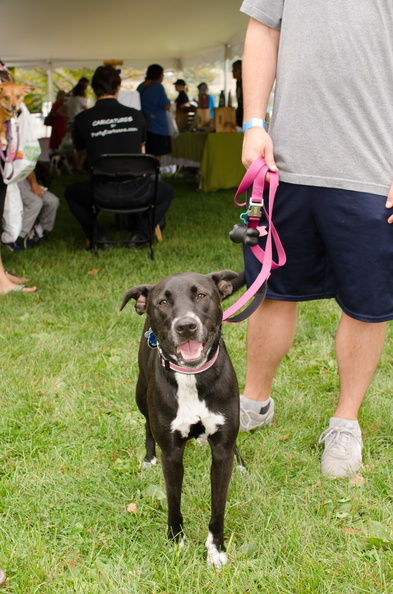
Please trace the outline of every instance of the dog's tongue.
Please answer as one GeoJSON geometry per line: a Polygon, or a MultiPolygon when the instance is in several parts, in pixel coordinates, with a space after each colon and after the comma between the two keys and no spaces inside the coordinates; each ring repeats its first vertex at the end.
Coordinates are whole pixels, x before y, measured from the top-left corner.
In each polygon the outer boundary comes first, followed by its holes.
{"type": "Polygon", "coordinates": [[[199,358],[201,354],[203,346],[201,342],[189,341],[177,347],[177,352],[181,354],[183,360],[190,360],[199,358]]]}

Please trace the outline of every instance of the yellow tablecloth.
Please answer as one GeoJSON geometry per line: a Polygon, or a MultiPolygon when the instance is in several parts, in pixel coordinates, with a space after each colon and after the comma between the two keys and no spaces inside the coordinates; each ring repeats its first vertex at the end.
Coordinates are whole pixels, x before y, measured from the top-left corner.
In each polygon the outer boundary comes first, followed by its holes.
{"type": "Polygon", "coordinates": [[[228,189],[238,187],[246,171],[241,161],[241,157],[243,138],[243,134],[239,133],[208,133],[204,149],[200,170],[203,180],[202,186],[204,191],[214,191],[220,189],[228,189]]]}
{"type": "Polygon", "coordinates": [[[214,191],[220,189],[228,189],[237,187],[245,173],[241,160],[241,154],[243,138],[243,133],[211,133],[187,132],[180,133],[178,137],[172,140],[172,157],[179,159],[185,159],[200,163],[200,171],[202,178],[202,186],[204,191],[214,191]]]}
{"type": "Polygon", "coordinates": [[[201,163],[202,159],[204,148],[208,134],[196,132],[195,133],[185,132],[186,133],[181,133],[175,138],[171,138],[172,149],[171,153],[172,157],[177,158],[186,159],[190,161],[198,162],[201,163]]]}

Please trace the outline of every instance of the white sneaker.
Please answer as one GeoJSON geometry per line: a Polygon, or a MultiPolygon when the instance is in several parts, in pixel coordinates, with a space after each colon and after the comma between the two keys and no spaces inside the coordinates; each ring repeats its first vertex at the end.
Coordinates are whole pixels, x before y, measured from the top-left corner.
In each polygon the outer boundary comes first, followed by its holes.
{"type": "Polygon", "coordinates": [[[319,439],[319,443],[325,442],[325,449],[322,456],[321,465],[321,473],[332,478],[348,478],[360,469],[362,462],[362,437],[361,430],[358,424],[344,419],[331,418],[329,428],[322,433],[319,439]]]}
{"type": "Polygon", "coordinates": [[[261,408],[265,407],[269,403],[270,405],[266,413],[262,414],[252,410],[246,410],[242,404],[242,397],[240,400],[240,424],[239,431],[242,432],[248,431],[254,429],[258,427],[264,427],[272,423],[274,414],[274,401],[271,397],[266,401],[261,404],[261,408]]]}

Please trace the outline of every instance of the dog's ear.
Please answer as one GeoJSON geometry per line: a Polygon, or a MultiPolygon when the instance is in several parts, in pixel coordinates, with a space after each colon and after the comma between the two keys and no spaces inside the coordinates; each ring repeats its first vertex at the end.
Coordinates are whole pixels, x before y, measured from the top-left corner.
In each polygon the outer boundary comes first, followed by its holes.
{"type": "Polygon", "coordinates": [[[35,88],[28,85],[24,84],[26,85],[21,85],[21,89],[20,90],[22,95],[25,96],[28,94],[33,92],[35,88]]]}
{"type": "Polygon", "coordinates": [[[136,312],[140,315],[146,313],[147,300],[149,292],[154,285],[141,285],[129,289],[125,294],[120,311],[123,309],[130,299],[136,299],[135,308],[136,312]]]}
{"type": "Polygon", "coordinates": [[[234,290],[238,290],[240,287],[244,285],[244,272],[238,273],[231,270],[222,270],[224,271],[215,272],[205,275],[209,278],[214,281],[218,289],[222,299],[223,299],[231,295],[234,290]]]}

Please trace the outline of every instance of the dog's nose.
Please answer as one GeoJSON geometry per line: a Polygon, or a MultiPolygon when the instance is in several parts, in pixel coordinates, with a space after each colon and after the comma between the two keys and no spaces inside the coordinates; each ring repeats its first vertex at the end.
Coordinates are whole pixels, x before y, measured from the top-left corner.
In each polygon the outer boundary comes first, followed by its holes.
{"type": "Polygon", "coordinates": [[[188,338],[195,334],[197,327],[197,323],[193,318],[189,317],[185,317],[178,320],[175,325],[175,331],[179,336],[188,338]]]}

